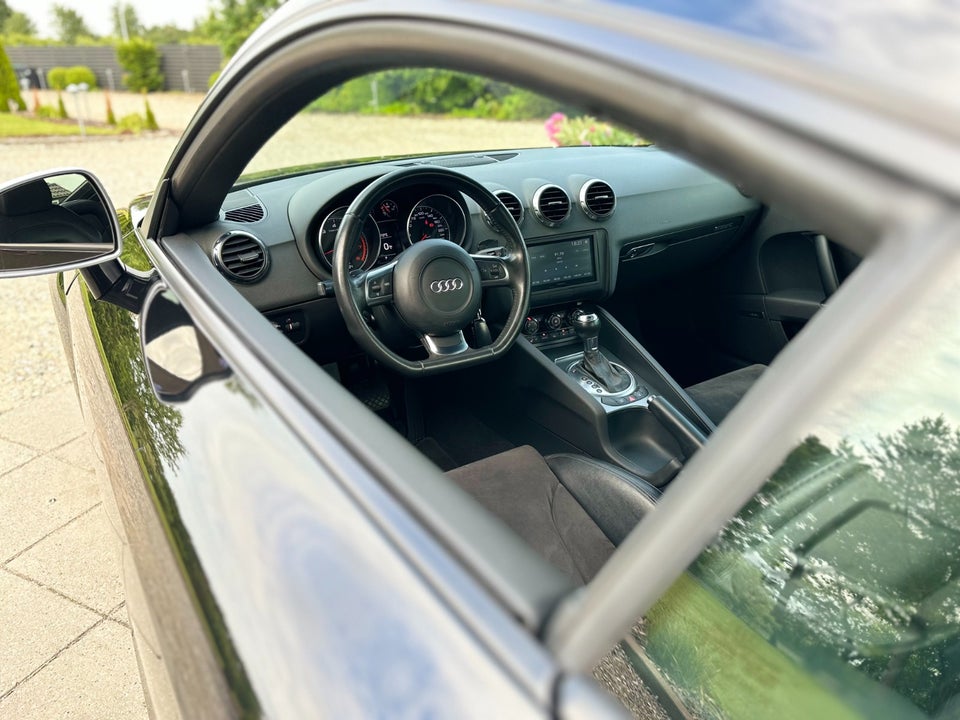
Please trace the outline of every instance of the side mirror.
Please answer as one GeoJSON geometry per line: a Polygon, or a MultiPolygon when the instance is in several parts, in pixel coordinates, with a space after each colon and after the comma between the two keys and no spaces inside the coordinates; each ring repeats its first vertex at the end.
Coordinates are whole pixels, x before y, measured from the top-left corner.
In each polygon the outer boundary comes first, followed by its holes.
{"type": "Polygon", "coordinates": [[[118,257],[121,249],[121,236],[116,214],[100,181],[90,172],[73,168],[49,171],[28,176],[0,185],[0,277],[15,277],[59,272],[95,265],[118,257]]]}

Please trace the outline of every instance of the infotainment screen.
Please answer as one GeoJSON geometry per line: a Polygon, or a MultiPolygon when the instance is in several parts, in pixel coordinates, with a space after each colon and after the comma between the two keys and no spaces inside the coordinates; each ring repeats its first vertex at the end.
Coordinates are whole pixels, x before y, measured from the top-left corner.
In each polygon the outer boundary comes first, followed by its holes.
{"type": "Polygon", "coordinates": [[[531,277],[531,286],[533,290],[596,281],[596,275],[592,237],[577,238],[528,246],[531,277]]]}

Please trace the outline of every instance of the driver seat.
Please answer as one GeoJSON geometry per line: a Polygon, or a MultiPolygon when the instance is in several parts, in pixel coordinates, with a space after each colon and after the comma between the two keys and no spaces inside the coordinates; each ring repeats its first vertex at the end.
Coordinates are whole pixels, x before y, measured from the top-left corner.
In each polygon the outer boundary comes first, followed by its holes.
{"type": "Polygon", "coordinates": [[[506,524],[542,557],[578,584],[588,583],[631,530],[654,506],[660,495],[658,490],[641,479],[613,465],[584,456],[564,453],[544,457],[530,446],[522,446],[448,471],[448,477],[506,524]]]}

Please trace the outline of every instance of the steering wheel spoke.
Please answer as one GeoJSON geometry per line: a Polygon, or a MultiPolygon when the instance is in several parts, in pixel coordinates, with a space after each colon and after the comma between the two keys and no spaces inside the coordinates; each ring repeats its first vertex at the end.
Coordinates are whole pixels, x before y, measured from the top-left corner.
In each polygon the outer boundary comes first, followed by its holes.
{"type": "Polygon", "coordinates": [[[356,278],[359,300],[368,308],[393,302],[393,293],[394,269],[396,265],[396,260],[386,265],[369,270],[356,278]]]}
{"type": "Polygon", "coordinates": [[[440,358],[463,354],[470,350],[462,330],[452,334],[443,336],[427,334],[421,336],[421,343],[431,357],[440,358]]]}
{"type": "Polygon", "coordinates": [[[471,254],[471,258],[475,261],[481,280],[481,287],[486,288],[512,285],[512,281],[509,261],[505,258],[481,254],[471,254]]]}

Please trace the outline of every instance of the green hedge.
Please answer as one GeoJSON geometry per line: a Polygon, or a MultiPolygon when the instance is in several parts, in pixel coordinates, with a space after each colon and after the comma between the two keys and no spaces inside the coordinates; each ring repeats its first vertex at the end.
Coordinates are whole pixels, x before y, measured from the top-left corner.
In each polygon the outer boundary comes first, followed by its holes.
{"type": "Polygon", "coordinates": [[[133,91],[146,92],[163,89],[164,77],[160,70],[160,54],[155,44],[136,38],[128,42],[117,44],[116,51],[119,64],[127,71],[124,75],[123,81],[129,90],[133,91]]]}
{"type": "Polygon", "coordinates": [[[480,76],[444,70],[424,68],[410,68],[385,71],[353,79],[333,89],[310,105],[308,110],[316,112],[403,115],[432,114],[510,120],[541,119],[558,110],[566,110],[554,101],[526,90],[480,76]],[[374,97],[374,87],[376,87],[376,104],[374,97]]]}
{"type": "Polygon", "coordinates": [[[73,66],[71,67],[54,67],[49,70],[47,74],[47,83],[49,87],[58,90],[63,90],[72,84],[77,84],[86,83],[90,89],[97,88],[97,81],[95,73],[91,68],[84,66],[73,66]]]}

